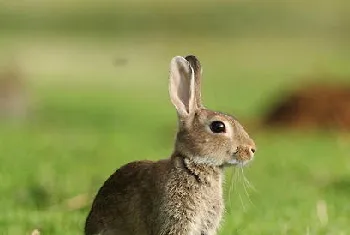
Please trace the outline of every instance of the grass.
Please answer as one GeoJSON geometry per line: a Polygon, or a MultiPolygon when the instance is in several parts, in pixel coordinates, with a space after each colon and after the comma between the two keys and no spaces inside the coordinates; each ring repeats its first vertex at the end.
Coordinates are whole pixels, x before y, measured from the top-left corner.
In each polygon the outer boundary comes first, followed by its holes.
{"type": "MultiPolygon", "coordinates": [[[[20,65],[27,80],[34,110],[27,123],[1,123],[0,128],[0,209],[0,234],[28,234],[37,227],[45,234],[80,234],[90,205],[77,209],[71,207],[68,200],[80,195],[83,200],[91,200],[102,183],[115,169],[128,162],[141,159],[158,159],[167,157],[171,153],[176,129],[176,116],[167,94],[168,63],[173,55],[198,54],[204,67],[203,98],[208,107],[234,114],[248,129],[258,146],[256,158],[252,165],[244,170],[244,174],[257,190],[248,189],[249,199],[238,171],[227,170],[225,193],[227,211],[220,231],[221,235],[274,234],[349,234],[350,206],[348,200],[350,193],[349,134],[318,131],[277,130],[256,130],[248,124],[262,116],[270,104],[279,99],[279,95],[306,81],[322,79],[317,75],[324,75],[329,82],[349,83],[350,62],[345,7],[324,5],[315,12],[313,2],[269,5],[242,2],[235,6],[216,5],[206,2],[186,28],[181,28],[192,18],[188,12],[164,14],[166,6],[154,4],[140,10],[133,19],[133,11],[111,8],[109,4],[94,11],[94,4],[69,9],[70,1],[64,1],[61,10],[46,2],[41,3],[42,8],[19,8],[8,1],[0,11],[1,30],[0,45],[0,64],[6,64],[11,56],[20,65]],[[128,20],[130,28],[110,23],[119,18],[128,20]],[[150,12],[157,12],[155,18],[149,17],[150,12]],[[110,22],[100,29],[104,21],[110,22]],[[256,9],[262,9],[260,17],[256,9]]],[[[32,1],[22,1],[29,6],[36,3],[32,1]]]]}
{"type": "MultiPolygon", "coordinates": [[[[32,86],[32,92],[36,92],[37,102],[37,109],[30,122],[19,126],[2,125],[0,137],[0,153],[2,160],[0,167],[2,197],[0,203],[2,209],[0,229],[5,234],[25,234],[35,228],[41,229],[43,234],[77,234],[81,233],[88,206],[72,211],[66,204],[66,200],[85,193],[92,198],[105,179],[118,167],[130,161],[141,159],[157,159],[167,157],[171,152],[176,126],[175,114],[166,94],[166,84],[162,87],[158,84],[149,92],[140,93],[140,86],[132,86],[126,90],[97,87],[64,86],[53,88],[44,82],[44,86],[32,86]]],[[[251,131],[258,146],[256,161],[245,171],[246,176],[258,191],[249,191],[252,204],[248,200],[240,180],[231,181],[232,170],[227,172],[226,194],[227,212],[220,234],[346,234],[350,229],[348,223],[350,208],[347,202],[350,191],[350,166],[348,137],[335,133],[312,132],[306,133],[283,131],[278,132],[264,131],[251,131]],[[328,220],[324,221],[317,208],[322,201],[326,203],[328,220]],[[230,183],[235,183],[235,189],[228,199],[230,183]]],[[[260,103],[259,98],[267,88],[255,83],[249,84],[249,91],[256,94],[249,100],[242,102],[243,92],[220,94],[216,91],[209,92],[208,83],[218,90],[220,86],[211,81],[214,77],[208,75],[204,84],[205,100],[226,111],[239,110],[235,113],[245,123],[249,118],[253,118],[254,110],[260,103]],[[245,105],[256,102],[253,107],[245,105]]],[[[211,68],[214,75],[215,68],[226,67],[218,65],[211,68]]],[[[210,63],[203,62],[206,66],[210,71],[210,63]]],[[[229,77],[229,71],[222,76],[229,77]]],[[[247,87],[243,82],[239,87],[247,87]]],[[[220,82],[229,81],[220,78],[220,82]]]]}
{"type": "Polygon", "coordinates": [[[106,35],[128,35],[133,32],[151,35],[155,33],[172,34],[201,35],[211,35],[220,34],[224,36],[239,36],[270,32],[291,36],[305,32],[326,35],[330,33],[342,35],[346,35],[348,15],[343,9],[349,5],[341,1],[319,1],[319,7],[314,7],[313,1],[304,1],[300,2],[292,1],[287,2],[269,1],[238,1],[234,2],[226,1],[213,2],[205,0],[198,5],[198,1],[180,1],[163,3],[158,1],[141,1],[132,3],[125,1],[114,2],[104,0],[97,2],[76,0],[63,2],[55,0],[50,1],[37,4],[32,1],[10,2],[0,1],[0,20],[1,31],[11,31],[24,30],[33,31],[37,30],[52,31],[57,31],[70,34],[85,33],[89,31],[106,35]],[[337,21],[337,30],[331,22],[337,21]]]}
{"type": "MultiPolygon", "coordinates": [[[[4,234],[25,234],[35,228],[41,229],[43,234],[80,234],[89,208],[85,206],[80,209],[72,210],[65,204],[66,200],[82,194],[88,194],[91,198],[103,182],[114,170],[124,163],[138,159],[159,159],[170,155],[175,128],[175,117],[171,106],[164,101],[159,102],[155,111],[150,104],[141,103],[114,104],[102,93],[97,93],[88,100],[87,92],[71,94],[69,99],[55,100],[51,98],[41,102],[41,110],[37,111],[35,121],[20,127],[3,126],[0,137],[0,148],[2,159],[0,170],[2,195],[0,202],[2,210],[0,227],[4,234]],[[75,102],[74,99],[84,98],[85,103],[75,102]]],[[[312,132],[308,133],[259,131],[251,133],[259,146],[256,161],[244,172],[257,191],[249,191],[252,205],[249,201],[240,180],[231,181],[232,170],[227,172],[226,194],[227,212],[220,234],[346,234],[349,230],[348,219],[350,208],[347,202],[350,191],[350,166],[348,137],[333,133],[312,132]],[[322,201],[326,202],[328,221],[317,208],[322,201]],[[235,183],[235,189],[228,200],[228,189],[231,183],[235,183]]],[[[55,90],[58,95],[69,92],[55,90]]]]}

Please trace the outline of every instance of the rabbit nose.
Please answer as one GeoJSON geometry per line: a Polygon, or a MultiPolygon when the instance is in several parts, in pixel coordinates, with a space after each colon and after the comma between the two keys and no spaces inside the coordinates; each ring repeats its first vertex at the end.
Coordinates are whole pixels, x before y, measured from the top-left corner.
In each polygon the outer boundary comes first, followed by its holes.
{"type": "Polygon", "coordinates": [[[253,154],[257,151],[256,150],[255,148],[250,148],[250,150],[253,154]]]}

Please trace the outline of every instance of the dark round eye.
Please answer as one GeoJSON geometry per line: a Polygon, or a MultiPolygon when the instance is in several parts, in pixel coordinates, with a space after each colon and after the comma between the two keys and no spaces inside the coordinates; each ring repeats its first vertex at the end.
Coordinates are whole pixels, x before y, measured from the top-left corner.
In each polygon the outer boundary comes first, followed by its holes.
{"type": "Polygon", "coordinates": [[[213,133],[224,133],[226,132],[225,125],[223,122],[219,121],[213,121],[210,125],[210,129],[211,129],[213,133]]]}

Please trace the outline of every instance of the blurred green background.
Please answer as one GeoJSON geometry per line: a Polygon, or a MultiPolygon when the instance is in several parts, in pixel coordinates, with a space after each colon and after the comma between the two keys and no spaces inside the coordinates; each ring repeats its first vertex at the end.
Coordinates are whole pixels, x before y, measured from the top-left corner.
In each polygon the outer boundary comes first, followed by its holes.
{"type": "Polygon", "coordinates": [[[348,84],[350,79],[350,3],[344,0],[326,1],[274,1],[184,0],[174,1],[136,0],[99,1],[85,0],[32,0],[10,1],[0,0],[0,64],[5,71],[10,67],[20,81],[9,86],[6,76],[0,82],[0,92],[12,92],[23,99],[18,108],[23,111],[15,114],[16,120],[2,120],[0,127],[0,234],[28,234],[37,227],[44,234],[82,234],[84,222],[93,197],[106,178],[123,164],[135,160],[165,158],[171,154],[176,127],[176,113],[168,98],[168,72],[170,59],[176,55],[196,54],[202,63],[204,74],[202,93],[207,107],[233,114],[237,117],[256,141],[258,149],[254,163],[245,170],[245,175],[257,190],[248,190],[248,198],[242,181],[233,170],[227,170],[226,191],[227,212],[220,231],[221,235],[236,234],[350,234],[350,206],[350,139],[347,132],[311,131],[285,129],[275,130],[255,128],[253,124],[262,118],[270,104],[278,99],[277,95],[312,79],[317,81],[318,74],[329,74],[324,79],[335,83],[348,84]],[[229,193],[231,185],[234,189],[229,193]]]}

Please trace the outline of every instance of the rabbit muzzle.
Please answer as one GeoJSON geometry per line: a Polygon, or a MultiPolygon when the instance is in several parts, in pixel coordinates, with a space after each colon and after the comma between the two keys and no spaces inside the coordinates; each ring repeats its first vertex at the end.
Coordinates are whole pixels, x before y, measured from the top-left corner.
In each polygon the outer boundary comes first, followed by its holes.
{"type": "Polygon", "coordinates": [[[227,162],[230,164],[240,166],[244,166],[254,158],[254,154],[256,150],[255,147],[256,146],[250,146],[244,145],[246,146],[239,146],[233,154],[232,159],[227,162]]]}

